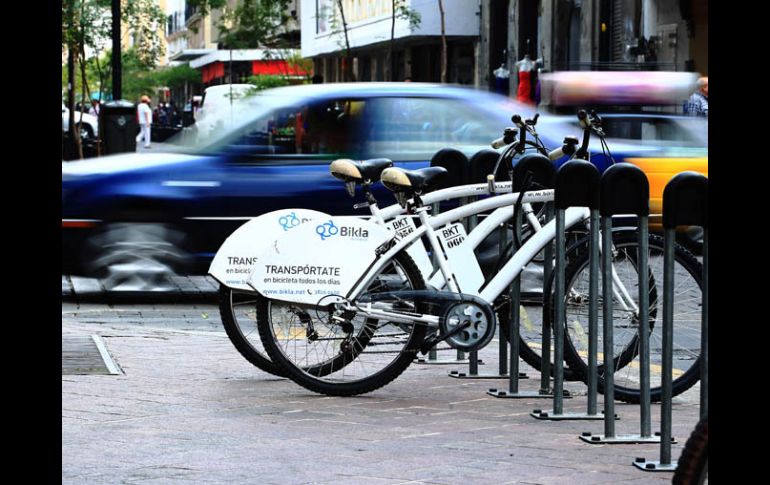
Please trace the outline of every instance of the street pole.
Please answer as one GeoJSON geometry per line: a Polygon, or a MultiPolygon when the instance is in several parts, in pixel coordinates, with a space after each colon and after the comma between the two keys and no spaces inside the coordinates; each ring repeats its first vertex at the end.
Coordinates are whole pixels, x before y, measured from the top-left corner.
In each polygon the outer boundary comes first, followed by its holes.
{"type": "Polygon", "coordinates": [[[112,100],[122,99],[122,74],[121,51],[121,33],[120,10],[120,0],[112,0],[111,6],[112,14],[112,100]]]}

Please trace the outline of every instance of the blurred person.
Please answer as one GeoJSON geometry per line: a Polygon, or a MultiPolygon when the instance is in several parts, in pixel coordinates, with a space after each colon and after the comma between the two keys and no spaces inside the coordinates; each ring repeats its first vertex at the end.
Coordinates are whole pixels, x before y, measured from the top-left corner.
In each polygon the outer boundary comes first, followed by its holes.
{"type": "Polygon", "coordinates": [[[169,116],[172,126],[176,126],[181,125],[181,116],[175,102],[171,99],[169,106],[169,116]]]}
{"type": "Polygon", "coordinates": [[[99,115],[100,108],[100,104],[98,100],[95,99],[91,101],[92,106],[90,108],[88,113],[92,115],[97,116],[99,115]]]}
{"type": "Polygon", "coordinates": [[[161,102],[158,108],[158,121],[161,126],[167,126],[169,123],[169,118],[168,120],[169,112],[166,103],[161,102]]]}
{"type": "Polygon", "coordinates": [[[698,86],[698,90],[691,95],[684,106],[684,114],[691,116],[695,116],[708,117],[708,77],[700,77],[697,82],[698,86]]]}
{"type": "Polygon", "coordinates": [[[138,121],[141,129],[140,135],[136,138],[137,144],[144,138],[144,148],[151,148],[150,144],[151,136],[151,128],[153,112],[150,103],[150,96],[144,95],[140,98],[140,102],[137,108],[138,121]]]}

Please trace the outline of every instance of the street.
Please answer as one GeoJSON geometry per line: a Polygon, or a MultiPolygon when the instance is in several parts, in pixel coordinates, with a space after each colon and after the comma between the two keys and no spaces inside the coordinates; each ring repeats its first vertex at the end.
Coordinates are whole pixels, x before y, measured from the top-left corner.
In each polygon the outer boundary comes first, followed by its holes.
{"type": "MultiPolygon", "coordinates": [[[[271,376],[251,366],[233,347],[223,330],[216,302],[216,286],[207,278],[180,278],[175,291],[136,298],[125,296],[108,298],[92,279],[62,277],[62,349],[77,337],[99,336],[119,373],[76,374],[62,368],[62,483],[380,483],[384,484],[425,483],[437,484],[472,483],[670,483],[672,473],[646,473],[630,465],[636,457],[658,460],[659,445],[590,445],[577,438],[584,430],[602,434],[602,421],[538,421],[529,416],[532,409],[551,409],[551,399],[498,399],[485,394],[490,387],[507,388],[508,380],[459,380],[445,377],[450,370],[467,371],[467,365],[413,365],[391,384],[370,394],[352,398],[334,398],[313,394],[288,380],[271,376]]],[[[672,459],[675,463],[698,418],[698,385],[674,399],[672,459]]],[[[639,406],[617,403],[616,434],[639,434],[639,406]]],[[[565,412],[585,411],[585,385],[570,381],[564,385],[576,398],[565,400],[565,412]]],[[[483,372],[497,369],[497,338],[480,352],[483,372]]],[[[520,381],[521,390],[537,390],[540,374],[522,363],[531,378],[520,381]]],[[[653,430],[659,429],[660,405],[652,404],[653,430]]],[[[455,356],[450,350],[439,357],[455,356]]]]}

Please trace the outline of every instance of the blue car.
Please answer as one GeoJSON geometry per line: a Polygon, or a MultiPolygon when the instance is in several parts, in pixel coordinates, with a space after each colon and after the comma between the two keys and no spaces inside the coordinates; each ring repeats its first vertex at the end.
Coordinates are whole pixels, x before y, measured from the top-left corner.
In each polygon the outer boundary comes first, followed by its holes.
{"type": "MultiPolygon", "coordinates": [[[[469,157],[500,136],[514,113],[530,119],[535,113],[535,108],[492,93],[451,86],[410,83],[360,83],[296,86],[265,91],[241,101],[210,124],[210,130],[184,130],[171,145],[175,152],[135,153],[62,163],[62,222],[63,274],[98,276],[108,288],[148,288],[174,274],[206,274],[211,259],[224,240],[246,220],[274,210],[299,207],[313,209],[335,215],[365,213],[365,209],[357,212],[339,181],[328,173],[328,163],[340,157],[359,159],[385,157],[410,170],[426,166],[437,151],[448,147],[457,148],[469,157]]],[[[658,114],[642,119],[631,115],[615,120],[616,131],[625,135],[613,138],[613,128],[608,124],[609,143],[617,162],[638,157],[704,156],[704,141],[686,130],[662,129],[657,139],[649,125],[680,125],[679,118],[660,122],[658,114]]],[[[548,149],[560,146],[565,135],[581,135],[575,117],[541,115],[536,128],[548,149]]],[[[382,206],[394,203],[393,195],[377,183],[374,192],[382,206]]],[[[603,169],[607,166],[598,142],[591,144],[592,161],[603,169]]]]}
{"type": "MultiPolygon", "coordinates": [[[[481,149],[488,148],[490,141],[500,136],[514,112],[530,118],[535,109],[494,94],[456,87],[410,83],[362,83],[296,86],[265,91],[243,101],[220,118],[207,133],[187,129],[179,135],[174,153],[167,152],[123,154],[62,164],[62,219],[63,273],[104,278],[105,286],[114,288],[138,278],[148,281],[174,274],[205,274],[211,259],[226,237],[247,220],[273,210],[296,207],[309,208],[336,215],[353,214],[352,202],[338,180],[329,175],[328,164],[336,158],[390,158],[396,165],[411,169],[425,167],[438,150],[453,146],[469,156],[481,149]]],[[[393,195],[378,184],[374,191],[383,206],[394,203],[393,195]]]]}

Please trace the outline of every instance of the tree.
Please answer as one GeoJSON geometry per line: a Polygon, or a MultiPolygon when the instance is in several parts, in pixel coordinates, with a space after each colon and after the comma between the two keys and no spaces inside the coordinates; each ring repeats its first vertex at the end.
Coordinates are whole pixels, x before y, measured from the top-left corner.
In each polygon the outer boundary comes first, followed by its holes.
{"type": "Polygon", "coordinates": [[[70,113],[69,135],[81,159],[83,155],[80,137],[76,125],[82,123],[82,113],[80,120],[74,120],[74,94],[77,90],[75,73],[78,63],[80,68],[81,88],[81,100],[90,96],[90,90],[88,85],[85,67],[86,59],[86,48],[98,49],[109,36],[109,19],[104,16],[104,0],[62,0],[62,50],[68,52],[68,78],[67,82],[68,98],[68,106],[70,113]]]}
{"type": "Polygon", "coordinates": [[[441,57],[441,83],[447,83],[447,47],[445,31],[445,13],[443,4],[443,0],[438,0],[439,10],[440,10],[441,32],[441,40],[442,44],[441,57]]]}
{"type": "MultiPolygon", "coordinates": [[[[93,83],[89,85],[89,65],[94,58],[99,81],[99,92],[102,93],[109,70],[103,69],[99,57],[111,35],[112,18],[110,12],[111,0],[62,0],[62,52],[68,52],[68,71],[70,75],[67,82],[69,110],[74,114],[74,94],[77,89],[74,73],[77,68],[80,72],[80,87],[81,99],[85,101],[91,99],[91,87],[93,83]],[[87,51],[92,51],[93,55],[87,58],[87,51]]],[[[164,52],[160,39],[159,31],[165,22],[165,15],[154,0],[121,0],[121,21],[125,22],[137,48],[133,55],[144,70],[154,68],[164,52]]],[[[82,147],[80,147],[79,132],[74,128],[80,121],[70,120],[71,137],[82,159],[82,147]]]]}
{"type": "Polygon", "coordinates": [[[406,0],[392,0],[391,33],[388,54],[388,60],[387,64],[390,66],[390,70],[388,80],[393,81],[394,71],[395,73],[395,60],[393,56],[394,44],[395,23],[397,18],[408,20],[410,29],[416,28],[421,22],[421,16],[419,12],[411,8],[406,5],[406,0]]]}
{"type": "Polygon", "coordinates": [[[226,12],[219,21],[220,40],[227,48],[234,49],[265,47],[286,47],[286,41],[279,35],[291,17],[286,11],[290,0],[243,0],[231,11],[226,12]]]}
{"type": "Polygon", "coordinates": [[[344,33],[346,55],[345,53],[345,63],[343,73],[343,81],[355,81],[352,69],[352,58],[348,34],[347,22],[346,22],[342,0],[337,0],[336,3],[339,9],[342,25],[342,29],[344,33]]]}
{"type": "Polygon", "coordinates": [[[136,57],[143,66],[149,69],[156,67],[158,62],[165,52],[158,30],[165,25],[166,15],[160,8],[155,0],[121,0],[121,19],[128,27],[129,34],[133,37],[136,57]]]}

